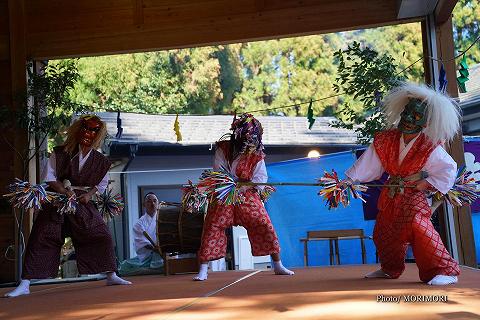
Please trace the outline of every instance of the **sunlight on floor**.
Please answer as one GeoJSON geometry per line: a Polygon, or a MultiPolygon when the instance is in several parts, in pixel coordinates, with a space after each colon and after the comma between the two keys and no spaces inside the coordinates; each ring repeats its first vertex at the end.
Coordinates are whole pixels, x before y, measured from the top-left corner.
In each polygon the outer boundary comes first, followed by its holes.
{"type": "Polygon", "coordinates": [[[275,294],[246,296],[241,299],[237,297],[218,297],[183,299],[173,299],[124,302],[120,304],[102,304],[91,306],[87,309],[63,313],[63,317],[79,319],[94,318],[100,314],[104,314],[106,318],[135,319],[176,319],[203,320],[240,319],[256,319],[260,320],[263,316],[278,319],[317,319],[321,318],[340,319],[383,319],[388,318],[403,319],[440,319],[442,314],[449,314],[461,312],[474,315],[480,313],[480,307],[477,307],[479,291],[475,289],[463,289],[448,293],[448,303],[440,302],[405,302],[404,296],[412,295],[445,296],[447,292],[440,290],[432,290],[428,289],[409,293],[404,290],[365,291],[317,292],[289,294],[285,295],[275,294]],[[377,302],[378,294],[387,297],[399,297],[399,303],[393,302],[377,302]],[[457,301],[461,297],[461,302],[457,301]]]}

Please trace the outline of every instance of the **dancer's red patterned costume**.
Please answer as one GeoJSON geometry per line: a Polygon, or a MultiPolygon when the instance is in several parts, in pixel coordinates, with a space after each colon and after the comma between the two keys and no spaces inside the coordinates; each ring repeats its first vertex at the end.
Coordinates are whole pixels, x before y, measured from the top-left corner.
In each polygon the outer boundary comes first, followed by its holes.
{"type": "Polygon", "coordinates": [[[346,183],[353,181],[366,182],[379,179],[385,171],[389,176],[387,186],[383,188],[378,203],[379,212],[374,230],[374,238],[381,264],[381,269],[364,275],[368,278],[398,278],[406,268],[404,263],[408,243],[412,246],[419,272],[420,279],[430,285],[442,285],[453,284],[458,281],[459,267],[446,250],[438,234],[435,230],[430,220],[432,214],[425,192],[438,191],[443,194],[447,193],[455,182],[457,167],[455,162],[442,146],[444,142],[451,140],[460,131],[460,114],[459,109],[448,96],[422,85],[405,83],[391,90],[383,101],[383,106],[387,129],[375,136],[373,143],[345,174],[349,177],[346,183]]]}
{"type": "MultiPolygon", "coordinates": [[[[374,231],[374,241],[377,248],[383,271],[393,278],[398,278],[404,270],[405,266],[404,261],[408,243],[411,244],[419,271],[421,281],[427,282],[437,275],[448,275],[455,276],[459,274],[459,268],[457,262],[451,258],[430,220],[432,213],[424,192],[411,188],[405,188],[403,194],[397,190],[393,195],[390,189],[384,188],[381,193],[378,205],[379,211],[374,231]]],[[[391,177],[387,184],[389,184],[394,176],[404,178],[418,173],[425,165],[435,146],[421,133],[399,166],[399,147],[401,132],[397,130],[389,130],[376,135],[373,146],[385,170],[391,177]]]]}
{"type": "MultiPolygon", "coordinates": [[[[214,204],[210,206],[206,217],[199,256],[199,261],[209,261],[218,259],[225,256],[226,252],[227,240],[225,234],[225,229],[234,225],[241,225],[247,229],[249,239],[252,246],[252,254],[255,256],[269,255],[275,253],[279,253],[280,249],[278,239],[272,224],[259,195],[255,188],[251,188],[244,193],[246,201],[240,205],[226,205],[214,204]]],[[[264,159],[264,155],[263,151],[259,150],[253,153],[240,154],[238,163],[234,172],[240,181],[252,181],[255,169],[259,163],[264,159]]],[[[216,144],[218,149],[228,160],[230,151],[229,141],[222,141],[216,144]]]]}
{"type": "MultiPolygon", "coordinates": [[[[200,265],[198,275],[192,280],[199,281],[207,280],[208,274],[208,261],[215,260],[225,256],[226,252],[227,240],[225,234],[225,229],[234,225],[240,225],[247,229],[248,237],[251,244],[253,256],[271,255],[273,271],[277,275],[291,275],[295,273],[283,266],[280,257],[280,248],[278,239],[270,219],[265,209],[258,190],[262,186],[240,186],[238,191],[246,198],[242,203],[233,205],[225,205],[214,202],[210,204],[204,226],[201,244],[198,254],[200,265]]],[[[214,169],[227,171],[239,182],[265,183],[268,179],[264,158],[262,139],[263,129],[260,122],[250,114],[244,114],[234,120],[231,127],[232,133],[224,135],[216,145],[214,169]]]]}

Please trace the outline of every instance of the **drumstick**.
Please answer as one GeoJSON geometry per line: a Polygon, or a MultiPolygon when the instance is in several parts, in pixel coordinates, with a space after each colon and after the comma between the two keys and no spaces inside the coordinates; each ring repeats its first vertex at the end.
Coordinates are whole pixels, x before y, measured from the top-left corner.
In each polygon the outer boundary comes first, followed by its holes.
{"type": "Polygon", "coordinates": [[[143,231],[143,234],[151,244],[154,248],[155,247],[157,246],[153,240],[150,236],[146,231],[143,231]]]}
{"type": "Polygon", "coordinates": [[[143,234],[151,244],[153,246],[154,250],[160,253],[161,254],[160,248],[158,247],[150,236],[146,231],[143,231],[143,234]]]}

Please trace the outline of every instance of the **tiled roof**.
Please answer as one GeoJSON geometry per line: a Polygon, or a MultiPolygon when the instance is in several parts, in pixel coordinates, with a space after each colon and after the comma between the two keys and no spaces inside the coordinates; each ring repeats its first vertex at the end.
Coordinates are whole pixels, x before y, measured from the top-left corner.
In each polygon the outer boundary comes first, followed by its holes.
{"type": "MultiPolygon", "coordinates": [[[[262,123],[264,130],[263,141],[265,145],[301,145],[342,144],[356,144],[356,134],[350,130],[333,128],[328,124],[335,119],[331,117],[318,117],[312,129],[308,130],[308,123],[306,117],[260,116],[256,118],[262,123]]],[[[128,113],[121,113],[121,117],[123,132],[120,139],[114,139],[117,132],[117,113],[107,112],[98,114],[107,124],[108,132],[114,142],[125,143],[133,142],[140,143],[165,144],[177,143],[173,127],[176,115],[151,115],[128,113]]],[[[186,145],[203,145],[215,142],[225,133],[227,133],[232,121],[232,116],[215,115],[209,116],[179,115],[180,129],[183,139],[179,144],[186,145]]]]}

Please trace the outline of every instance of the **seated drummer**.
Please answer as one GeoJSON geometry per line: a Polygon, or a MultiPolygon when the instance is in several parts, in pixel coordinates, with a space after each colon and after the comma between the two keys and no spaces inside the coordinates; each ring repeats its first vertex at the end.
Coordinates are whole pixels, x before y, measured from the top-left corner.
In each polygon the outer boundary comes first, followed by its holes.
{"type": "MultiPolygon", "coordinates": [[[[149,258],[153,261],[157,261],[161,260],[161,266],[163,266],[163,260],[154,247],[149,239],[145,237],[144,232],[148,233],[153,243],[157,243],[157,236],[156,232],[157,222],[157,215],[159,203],[158,199],[154,193],[150,192],[144,196],[144,213],[140,219],[135,224],[133,228],[134,234],[134,242],[137,258],[141,261],[150,261],[149,258]]],[[[217,260],[210,261],[208,268],[212,271],[226,271],[226,262],[224,257],[217,260]]],[[[170,253],[170,259],[178,259],[195,257],[197,255],[190,253],[182,254],[170,253]]]]}
{"type": "Polygon", "coordinates": [[[150,192],[145,195],[143,203],[144,209],[144,213],[134,225],[133,229],[134,235],[134,242],[135,248],[137,255],[141,261],[144,261],[150,257],[156,252],[154,247],[150,241],[144,234],[145,231],[150,237],[154,244],[157,242],[156,228],[157,218],[157,214],[159,203],[158,199],[153,192],[150,192]]]}
{"type": "Polygon", "coordinates": [[[134,225],[133,229],[135,249],[137,256],[134,258],[123,261],[120,266],[119,271],[122,275],[128,274],[129,275],[135,274],[148,273],[155,270],[161,272],[163,267],[163,259],[150,240],[156,243],[157,241],[156,229],[157,219],[157,214],[159,203],[158,199],[154,193],[150,192],[145,195],[143,203],[144,213],[137,221],[134,225]],[[150,236],[149,240],[145,235],[145,231],[150,236]]]}

